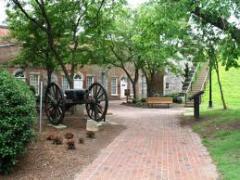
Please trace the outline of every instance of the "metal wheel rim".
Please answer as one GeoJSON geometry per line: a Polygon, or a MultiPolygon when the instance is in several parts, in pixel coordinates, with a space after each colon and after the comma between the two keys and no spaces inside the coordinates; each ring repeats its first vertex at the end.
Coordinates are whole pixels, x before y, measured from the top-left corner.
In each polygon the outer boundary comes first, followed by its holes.
{"type": "Polygon", "coordinates": [[[91,85],[88,90],[87,97],[86,110],[89,117],[94,120],[98,122],[104,119],[107,113],[108,107],[108,98],[107,93],[103,86],[102,85],[98,83],[95,83],[91,85]]]}
{"type": "Polygon", "coordinates": [[[53,83],[52,83],[47,87],[45,95],[45,112],[47,116],[49,121],[53,124],[56,125],[62,122],[65,112],[64,100],[64,96],[62,91],[57,84],[53,83]]]}

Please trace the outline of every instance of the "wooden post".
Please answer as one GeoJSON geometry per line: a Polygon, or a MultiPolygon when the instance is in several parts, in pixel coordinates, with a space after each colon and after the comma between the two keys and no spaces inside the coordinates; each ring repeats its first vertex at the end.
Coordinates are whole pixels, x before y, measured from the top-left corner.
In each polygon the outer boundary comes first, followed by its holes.
{"type": "Polygon", "coordinates": [[[213,107],[212,98],[212,64],[210,59],[209,66],[209,108],[212,108],[213,107]]]}

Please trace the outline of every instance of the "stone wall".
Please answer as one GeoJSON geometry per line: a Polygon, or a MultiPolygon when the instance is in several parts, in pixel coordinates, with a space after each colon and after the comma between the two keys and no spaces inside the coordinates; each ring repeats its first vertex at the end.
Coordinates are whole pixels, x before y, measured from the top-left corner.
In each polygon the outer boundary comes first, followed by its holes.
{"type": "Polygon", "coordinates": [[[186,63],[188,63],[189,67],[189,71],[193,66],[193,64],[188,61],[184,60],[182,60],[178,62],[175,62],[176,67],[180,67],[179,68],[178,70],[179,72],[175,74],[171,72],[171,71],[167,69],[165,70],[164,81],[164,95],[168,95],[177,93],[181,93],[182,91],[183,83],[185,79],[184,76],[184,71],[186,63]]]}

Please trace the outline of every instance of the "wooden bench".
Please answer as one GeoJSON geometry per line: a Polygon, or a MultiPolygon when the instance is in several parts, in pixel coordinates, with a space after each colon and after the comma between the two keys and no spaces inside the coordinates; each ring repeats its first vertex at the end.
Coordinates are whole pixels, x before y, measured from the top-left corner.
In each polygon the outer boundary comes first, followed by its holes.
{"type": "Polygon", "coordinates": [[[155,105],[159,105],[164,104],[168,105],[169,108],[171,103],[172,105],[173,101],[172,97],[149,97],[148,96],[147,101],[148,106],[154,107],[152,106],[155,105]]]}

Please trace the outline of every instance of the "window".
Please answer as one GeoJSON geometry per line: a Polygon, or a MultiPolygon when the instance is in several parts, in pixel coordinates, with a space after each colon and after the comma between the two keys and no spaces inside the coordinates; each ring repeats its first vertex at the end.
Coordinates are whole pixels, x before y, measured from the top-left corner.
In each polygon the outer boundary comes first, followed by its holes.
{"type": "Polygon", "coordinates": [[[111,81],[111,94],[114,95],[118,95],[117,86],[117,78],[115,77],[113,77],[111,81]]]}
{"type": "Polygon", "coordinates": [[[101,83],[105,88],[106,80],[106,74],[107,73],[103,72],[101,74],[101,83]]]}
{"type": "Polygon", "coordinates": [[[30,77],[29,82],[30,86],[34,87],[36,95],[39,95],[39,84],[40,76],[37,74],[31,74],[30,77]]]}
{"type": "Polygon", "coordinates": [[[74,77],[74,80],[82,80],[82,76],[78,74],[77,73],[74,77]]]}
{"type": "Polygon", "coordinates": [[[25,82],[26,79],[24,74],[24,70],[18,70],[14,75],[16,79],[17,79],[21,80],[25,82]]]}
{"type": "Polygon", "coordinates": [[[87,76],[87,88],[89,88],[94,82],[94,77],[92,76],[87,76]]]}
{"type": "Polygon", "coordinates": [[[70,89],[70,87],[67,79],[64,75],[63,77],[62,82],[62,87],[63,91],[68,90],[66,89],[70,89]]]}
{"type": "Polygon", "coordinates": [[[83,89],[83,79],[81,74],[75,74],[74,79],[74,89],[83,89]]]}
{"type": "Polygon", "coordinates": [[[146,78],[143,74],[141,78],[142,84],[142,96],[145,97],[146,97],[147,93],[147,85],[146,78]]]}
{"type": "Polygon", "coordinates": [[[51,78],[51,82],[53,82],[58,83],[58,76],[57,78],[56,74],[52,73],[51,78]]]}
{"type": "Polygon", "coordinates": [[[166,89],[169,89],[169,83],[166,83],[166,89]]]}

